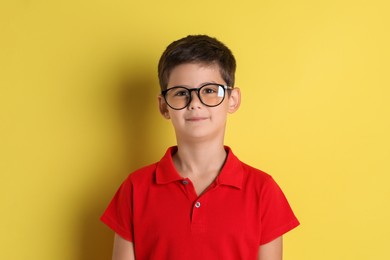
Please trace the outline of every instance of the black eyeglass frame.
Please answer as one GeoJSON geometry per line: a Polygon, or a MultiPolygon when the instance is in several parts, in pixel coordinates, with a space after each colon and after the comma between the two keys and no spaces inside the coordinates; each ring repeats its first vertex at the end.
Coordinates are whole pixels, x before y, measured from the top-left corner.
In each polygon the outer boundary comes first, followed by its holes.
{"type": "Polygon", "coordinates": [[[191,103],[192,99],[192,91],[196,91],[198,98],[202,104],[208,107],[215,107],[220,105],[224,100],[226,96],[226,91],[228,90],[232,90],[233,88],[226,85],[215,83],[207,83],[197,88],[189,88],[182,86],[175,86],[165,90],[161,91],[161,95],[162,95],[167,105],[171,108],[175,110],[181,110],[185,108],[191,103]],[[223,91],[224,91],[224,95],[222,99],[219,103],[215,105],[211,105],[205,104],[201,97],[200,96],[200,90],[204,87],[212,85],[222,87],[223,91]],[[178,88],[183,88],[189,91],[189,97],[187,103],[181,108],[176,108],[171,106],[167,100],[166,95],[168,91],[173,89],[177,89],[178,88]]]}

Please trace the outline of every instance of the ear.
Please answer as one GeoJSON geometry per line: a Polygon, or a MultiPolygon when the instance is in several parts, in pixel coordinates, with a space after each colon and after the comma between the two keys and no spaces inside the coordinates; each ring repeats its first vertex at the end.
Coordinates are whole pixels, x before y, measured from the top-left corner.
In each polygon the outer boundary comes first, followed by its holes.
{"type": "Polygon", "coordinates": [[[241,100],[241,93],[239,88],[233,88],[231,91],[230,95],[228,96],[229,100],[228,99],[229,103],[228,112],[231,113],[233,113],[237,111],[240,106],[241,100]]]}
{"type": "Polygon", "coordinates": [[[170,118],[168,107],[164,99],[161,95],[158,96],[159,110],[160,112],[163,117],[167,119],[171,119],[170,118]]]}

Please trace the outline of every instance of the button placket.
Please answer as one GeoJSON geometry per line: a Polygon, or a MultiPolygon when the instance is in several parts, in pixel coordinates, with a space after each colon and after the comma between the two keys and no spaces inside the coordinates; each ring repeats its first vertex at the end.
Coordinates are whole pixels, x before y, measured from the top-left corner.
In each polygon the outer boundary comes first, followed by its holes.
{"type": "Polygon", "coordinates": [[[191,220],[191,230],[194,234],[198,234],[206,232],[206,215],[207,207],[204,206],[207,205],[207,198],[206,200],[203,194],[202,196],[193,201],[192,215],[191,220]]]}
{"type": "Polygon", "coordinates": [[[184,193],[189,200],[189,201],[193,202],[195,198],[196,200],[196,195],[193,190],[193,186],[190,180],[186,178],[187,179],[182,179],[177,183],[179,187],[184,193]]]}

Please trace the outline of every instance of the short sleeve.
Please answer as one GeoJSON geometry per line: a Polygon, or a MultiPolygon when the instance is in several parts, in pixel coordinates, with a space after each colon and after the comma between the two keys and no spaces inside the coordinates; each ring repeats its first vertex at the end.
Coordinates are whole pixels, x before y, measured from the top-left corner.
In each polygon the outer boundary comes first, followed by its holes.
{"type": "Polygon", "coordinates": [[[114,196],[107,208],[103,214],[100,219],[104,223],[109,227],[115,232],[123,238],[129,241],[133,241],[132,208],[132,185],[130,175],[122,184],[114,196]]]}
{"type": "Polygon", "coordinates": [[[284,194],[272,177],[269,177],[265,183],[261,193],[261,224],[262,230],[261,234],[260,245],[268,243],[291,230],[299,225],[299,221],[294,214],[284,194]]]}

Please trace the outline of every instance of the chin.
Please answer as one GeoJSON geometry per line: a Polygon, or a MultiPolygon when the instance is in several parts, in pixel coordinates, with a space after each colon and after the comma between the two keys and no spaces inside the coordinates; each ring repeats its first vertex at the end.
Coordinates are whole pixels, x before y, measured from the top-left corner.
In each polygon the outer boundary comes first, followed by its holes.
{"type": "Polygon", "coordinates": [[[197,132],[191,133],[186,135],[182,140],[185,140],[191,142],[202,142],[209,141],[211,142],[217,139],[219,139],[220,135],[220,134],[209,132],[203,131],[205,132],[199,131],[197,132]]]}

